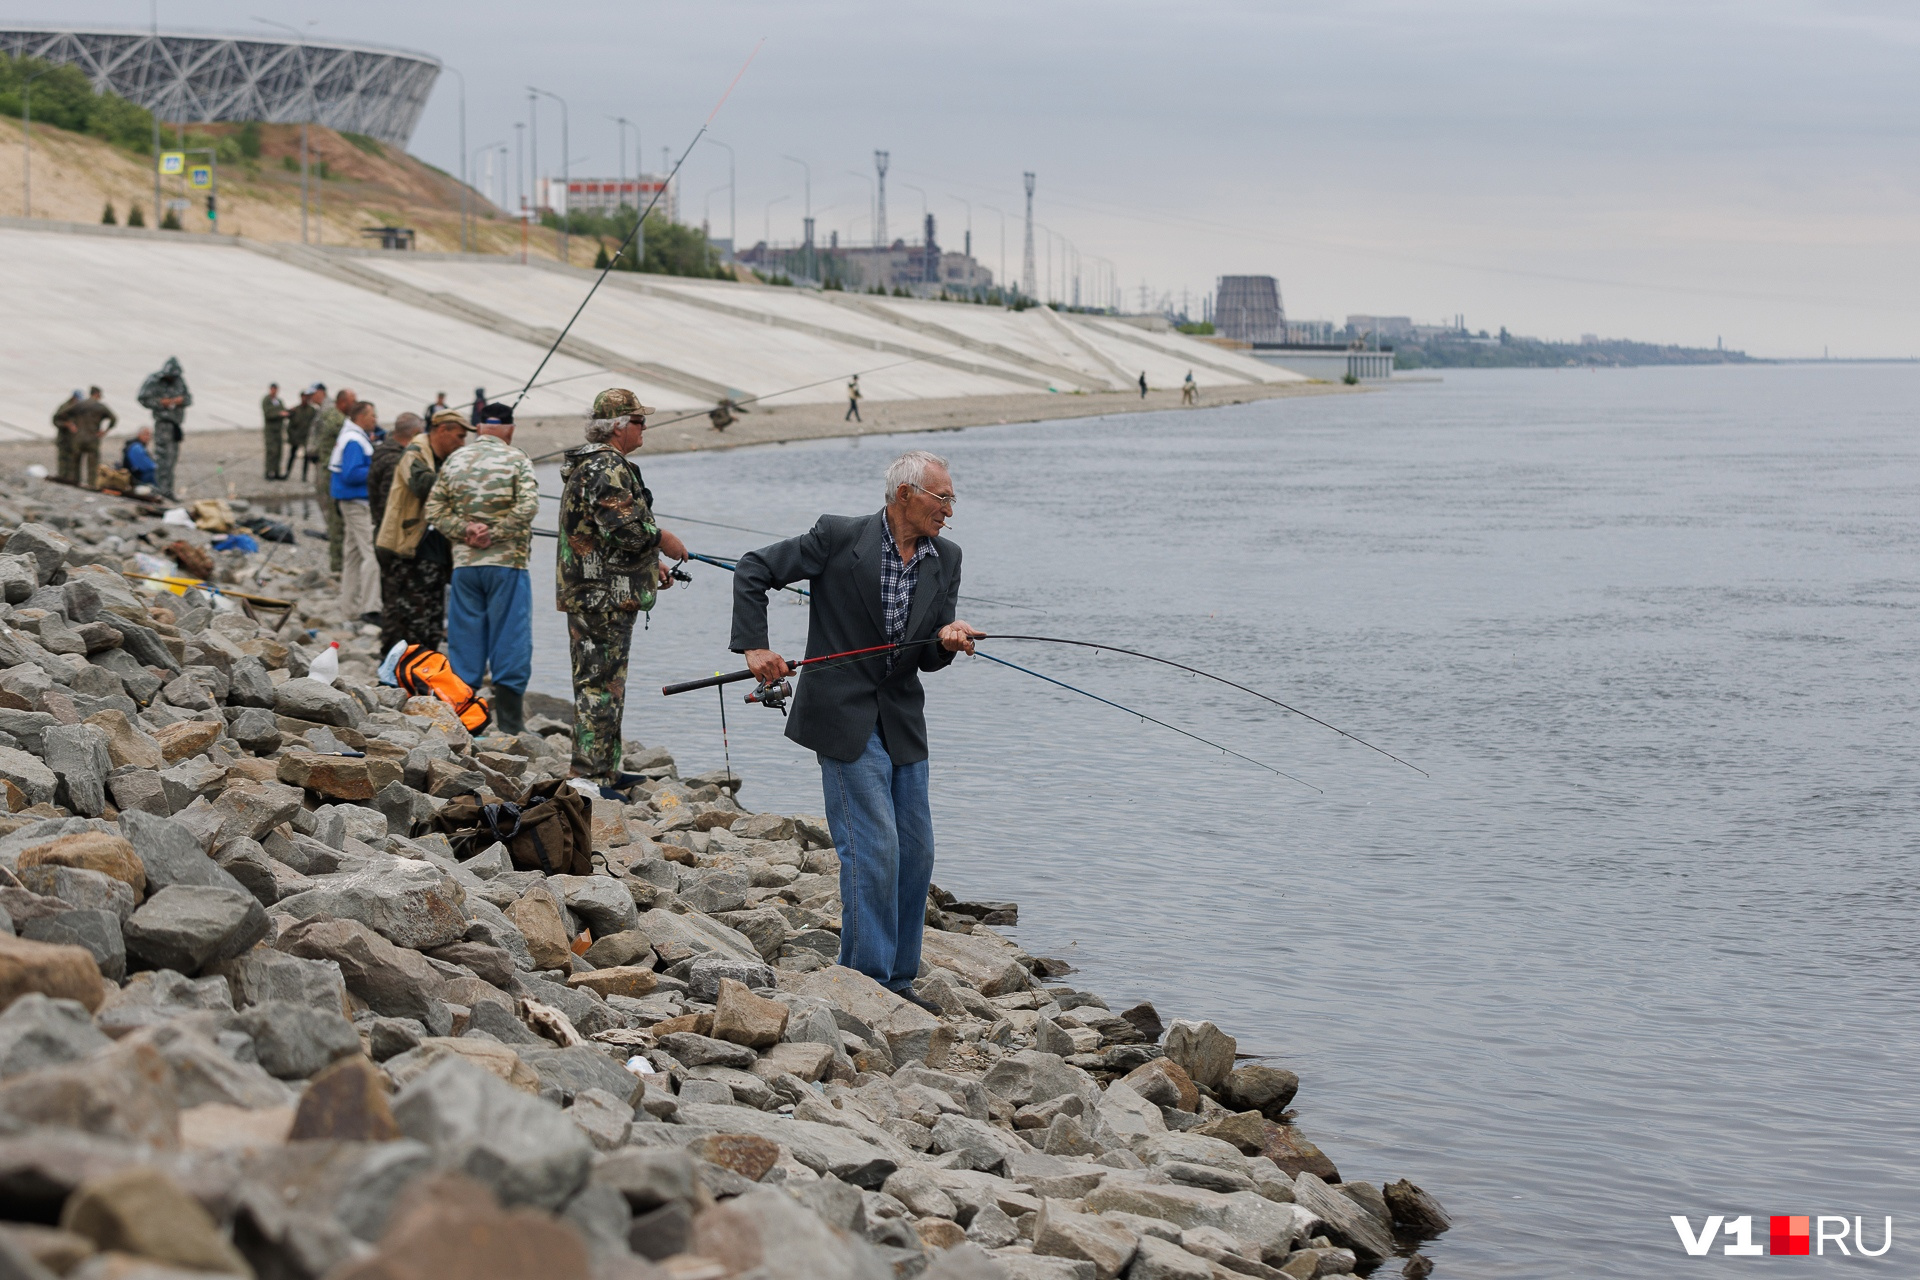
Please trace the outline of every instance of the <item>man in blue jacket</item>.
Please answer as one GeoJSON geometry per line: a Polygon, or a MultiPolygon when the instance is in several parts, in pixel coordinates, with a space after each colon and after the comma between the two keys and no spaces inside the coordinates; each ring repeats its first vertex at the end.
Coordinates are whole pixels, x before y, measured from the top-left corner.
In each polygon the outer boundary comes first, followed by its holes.
{"type": "Polygon", "coordinates": [[[128,441],[123,450],[122,464],[130,474],[134,485],[152,488],[156,483],[156,464],[151,454],[152,430],[151,426],[143,426],[134,439],[128,441]]]}
{"type": "Polygon", "coordinates": [[[330,493],[340,513],[343,527],[341,593],[344,614],[375,625],[380,622],[380,577],[375,556],[368,490],[368,477],[373,446],[371,436],[377,429],[377,414],[373,402],[363,400],[355,406],[352,416],[343,424],[330,456],[330,493]]]}

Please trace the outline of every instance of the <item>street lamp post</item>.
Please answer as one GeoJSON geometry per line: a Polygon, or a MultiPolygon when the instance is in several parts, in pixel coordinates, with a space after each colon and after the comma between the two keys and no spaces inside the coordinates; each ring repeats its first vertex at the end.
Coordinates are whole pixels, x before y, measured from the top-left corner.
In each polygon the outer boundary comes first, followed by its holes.
{"type": "Polygon", "coordinates": [[[618,178],[618,193],[624,196],[625,172],[625,132],[630,122],[624,117],[605,116],[605,118],[617,124],[618,178]]]}
{"type": "Polygon", "coordinates": [[[770,231],[770,212],[773,205],[783,202],[791,198],[790,194],[781,196],[767,202],[765,208],[765,219],[763,231],[763,241],[770,251],[772,242],[770,231]]]}
{"type": "MultiPolygon", "coordinates": [[[[737,255],[738,251],[736,212],[735,157],[734,148],[730,145],[710,136],[706,140],[713,145],[719,146],[728,152],[729,160],[729,177],[728,181],[729,203],[729,232],[730,256],[737,255]]],[[[663,172],[667,171],[663,165],[663,172]]]]}
{"type": "Polygon", "coordinates": [[[452,71],[459,78],[459,141],[461,160],[461,195],[460,232],[461,250],[464,254],[470,250],[469,224],[469,186],[467,162],[465,87],[464,74],[457,68],[443,63],[446,70],[452,71]]]}
{"type": "Polygon", "coordinates": [[[570,197],[570,180],[567,103],[560,96],[549,91],[535,89],[530,86],[528,91],[548,97],[560,104],[562,112],[562,168],[563,204],[567,205],[566,212],[561,215],[559,236],[561,260],[570,265],[569,224],[571,212],[570,197]]]}
{"type": "Polygon", "coordinates": [[[810,167],[804,160],[790,156],[783,156],[784,160],[801,165],[804,172],[804,213],[806,233],[804,240],[804,259],[808,279],[817,278],[813,265],[812,220],[810,189],[810,167]]]}

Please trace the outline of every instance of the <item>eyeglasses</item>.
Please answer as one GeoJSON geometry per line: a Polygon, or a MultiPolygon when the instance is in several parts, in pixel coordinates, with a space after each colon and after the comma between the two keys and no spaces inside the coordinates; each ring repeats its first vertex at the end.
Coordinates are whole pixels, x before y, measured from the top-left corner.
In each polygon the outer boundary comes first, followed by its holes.
{"type": "Polygon", "coordinates": [[[949,510],[954,510],[957,499],[954,493],[936,493],[916,484],[909,482],[910,487],[932,499],[949,510]]]}

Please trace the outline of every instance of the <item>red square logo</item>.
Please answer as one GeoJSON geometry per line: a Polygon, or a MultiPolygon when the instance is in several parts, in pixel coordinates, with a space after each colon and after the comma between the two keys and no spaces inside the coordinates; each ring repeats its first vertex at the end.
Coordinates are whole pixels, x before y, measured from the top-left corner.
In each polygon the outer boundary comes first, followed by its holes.
{"type": "Polygon", "coordinates": [[[1770,1254],[1775,1255],[1810,1255],[1810,1216],[1771,1216],[1770,1221],[1770,1254]]]}

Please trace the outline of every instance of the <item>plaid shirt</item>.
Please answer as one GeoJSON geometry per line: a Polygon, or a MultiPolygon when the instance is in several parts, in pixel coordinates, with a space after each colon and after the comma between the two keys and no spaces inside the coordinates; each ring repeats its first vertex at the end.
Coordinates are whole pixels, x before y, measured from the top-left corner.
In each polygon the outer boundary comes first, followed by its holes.
{"type": "MultiPolygon", "coordinates": [[[[903,561],[898,552],[889,521],[886,528],[881,569],[881,594],[887,641],[891,644],[899,644],[904,638],[913,594],[922,560],[938,554],[932,538],[919,538],[917,548],[910,560],[903,561]]],[[[896,654],[888,654],[887,669],[891,672],[896,654]]],[[[883,510],[883,523],[887,519],[883,510]]]]}

